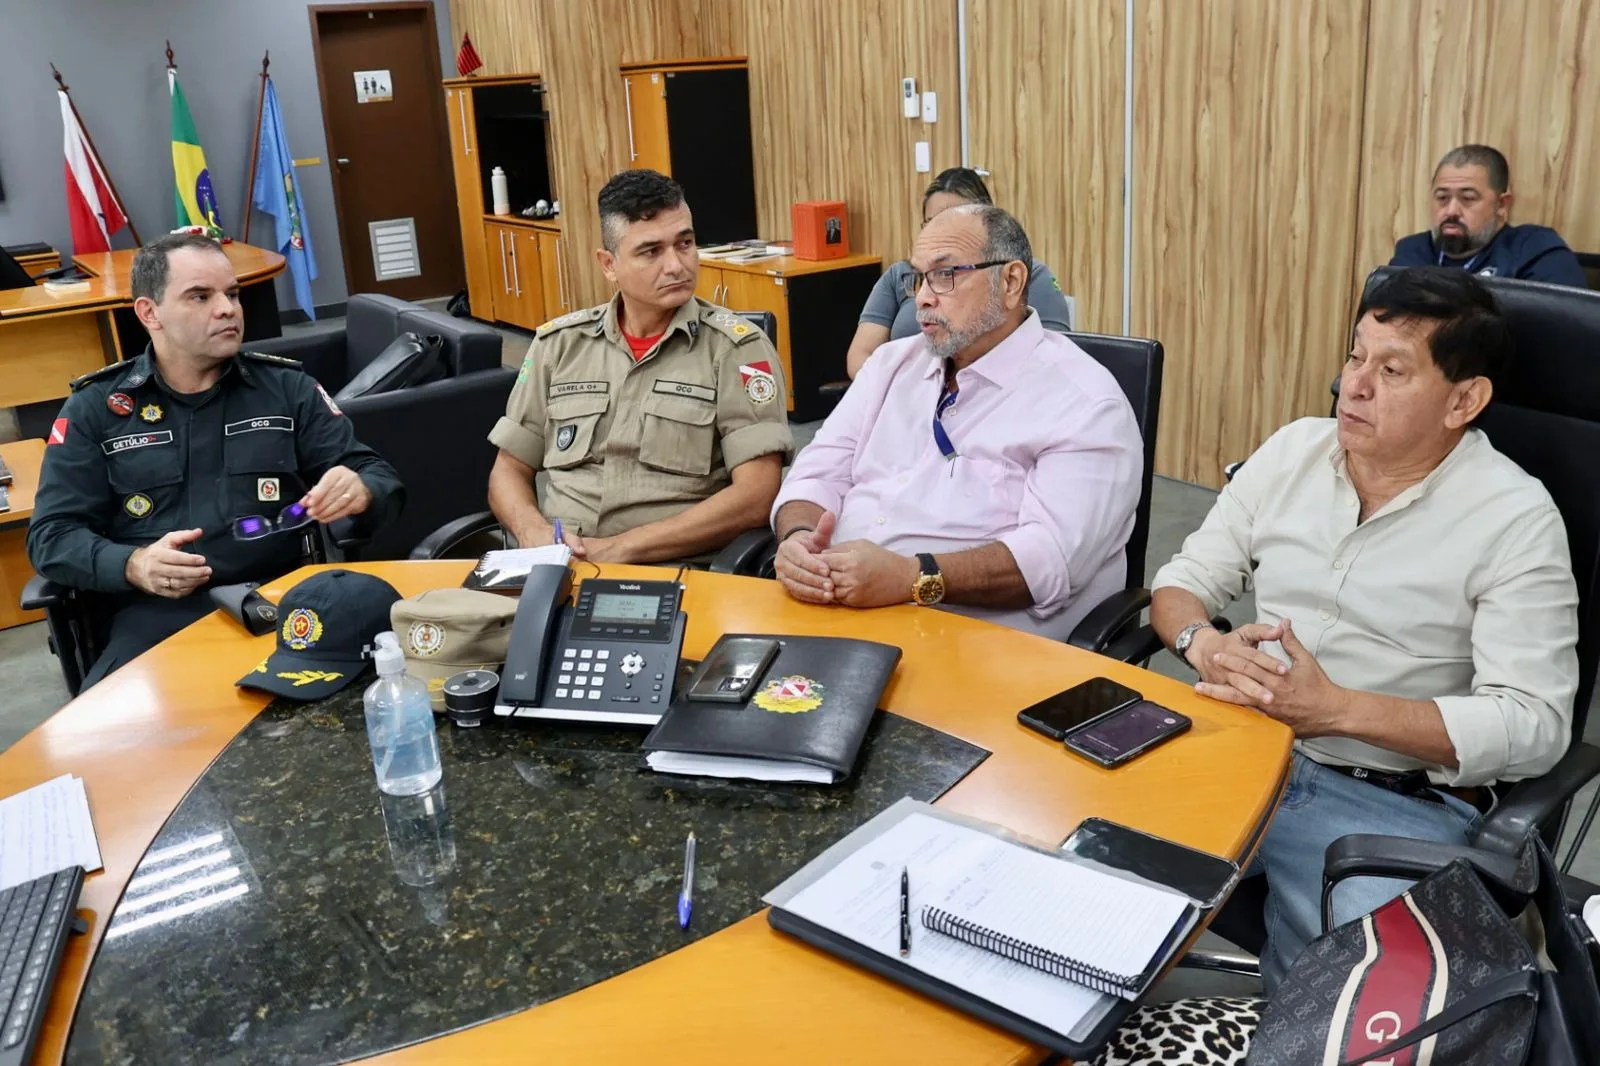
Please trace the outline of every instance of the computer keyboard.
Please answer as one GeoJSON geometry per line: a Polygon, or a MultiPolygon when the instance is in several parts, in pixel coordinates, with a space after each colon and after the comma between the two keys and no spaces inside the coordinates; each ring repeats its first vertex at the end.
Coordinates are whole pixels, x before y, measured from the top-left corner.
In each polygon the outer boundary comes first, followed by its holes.
{"type": "Polygon", "coordinates": [[[47,1007],[52,986],[70,932],[76,923],[76,906],[84,877],[84,867],[74,866],[0,892],[0,1066],[21,1066],[28,1062],[47,1007]]]}

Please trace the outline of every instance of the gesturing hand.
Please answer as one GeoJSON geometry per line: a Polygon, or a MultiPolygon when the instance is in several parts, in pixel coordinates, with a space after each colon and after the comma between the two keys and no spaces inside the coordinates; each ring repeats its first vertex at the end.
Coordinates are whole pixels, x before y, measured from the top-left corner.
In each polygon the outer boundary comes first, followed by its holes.
{"type": "Polygon", "coordinates": [[[1280,641],[1285,627],[1281,622],[1271,626],[1261,623],[1246,624],[1229,633],[1223,633],[1213,628],[1204,628],[1196,632],[1187,654],[1188,662],[1200,675],[1203,682],[1221,686],[1229,684],[1230,670],[1219,662],[1219,655],[1226,654],[1252,662],[1266,672],[1287,667],[1274,657],[1259,650],[1259,644],[1280,641]]]}
{"type": "Polygon", "coordinates": [[[1324,736],[1333,731],[1343,707],[1345,690],[1331,681],[1324,670],[1293,632],[1291,622],[1286,619],[1277,628],[1281,630],[1280,643],[1292,662],[1287,665],[1256,650],[1245,654],[1227,650],[1213,653],[1214,667],[1225,674],[1222,683],[1202,682],[1196,685],[1197,692],[1225,701],[1253,707],[1291,727],[1298,737],[1324,736]],[[1270,660],[1270,667],[1259,662],[1262,657],[1270,660]]]}
{"type": "Polygon", "coordinates": [[[822,553],[820,557],[829,569],[836,599],[845,605],[864,608],[908,603],[919,571],[915,558],[900,555],[867,540],[855,540],[836,545],[832,550],[822,553]]]}
{"type": "Polygon", "coordinates": [[[371,503],[372,496],[370,491],[355,472],[345,466],[336,466],[329,469],[301,501],[312,519],[324,524],[364,512],[371,503]]]}
{"type": "Polygon", "coordinates": [[[808,603],[827,604],[834,602],[834,587],[828,564],[820,558],[820,553],[829,548],[836,523],[836,516],[831,512],[824,512],[815,530],[794,533],[779,544],[774,560],[775,575],[792,598],[808,603]]]}
{"type": "Polygon", "coordinates": [[[125,578],[135,587],[149,594],[175,599],[186,596],[209,580],[213,572],[203,556],[179,550],[180,546],[191,543],[203,534],[200,528],[170,532],[152,544],[136,549],[129,557],[125,565],[125,578]]]}

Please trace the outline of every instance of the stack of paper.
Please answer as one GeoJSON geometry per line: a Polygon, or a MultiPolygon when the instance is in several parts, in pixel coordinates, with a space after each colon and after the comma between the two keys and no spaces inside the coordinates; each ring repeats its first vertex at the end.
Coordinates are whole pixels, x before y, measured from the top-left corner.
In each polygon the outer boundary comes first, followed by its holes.
{"type": "Polygon", "coordinates": [[[87,873],[103,868],[83,781],[74,775],[63,775],[0,801],[0,891],[74,865],[81,865],[87,873]]]}
{"type": "Polygon", "coordinates": [[[533,567],[539,565],[568,566],[572,557],[571,548],[563,543],[535,547],[490,551],[484,554],[465,583],[465,587],[489,590],[503,589],[520,590],[533,567]]]}

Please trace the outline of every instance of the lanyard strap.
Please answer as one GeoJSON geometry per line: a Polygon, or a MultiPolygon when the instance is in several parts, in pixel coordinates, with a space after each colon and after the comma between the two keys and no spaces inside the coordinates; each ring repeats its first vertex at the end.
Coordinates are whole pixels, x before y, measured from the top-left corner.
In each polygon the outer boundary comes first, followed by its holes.
{"type": "Polygon", "coordinates": [[[953,460],[958,453],[942,423],[942,417],[945,411],[954,404],[959,394],[959,389],[956,383],[953,369],[947,360],[945,368],[944,384],[949,391],[943,394],[937,404],[932,423],[933,436],[942,456],[948,460],[953,460]]]}
{"type": "MultiPolygon", "coordinates": [[[[1464,263],[1460,268],[1470,273],[1479,260],[1488,250],[1487,247],[1475,254],[1464,263]]],[[[1446,254],[1441,250],[1437,255],[1437,265],[1441,267],[1445,265],[1446,254]]]]}

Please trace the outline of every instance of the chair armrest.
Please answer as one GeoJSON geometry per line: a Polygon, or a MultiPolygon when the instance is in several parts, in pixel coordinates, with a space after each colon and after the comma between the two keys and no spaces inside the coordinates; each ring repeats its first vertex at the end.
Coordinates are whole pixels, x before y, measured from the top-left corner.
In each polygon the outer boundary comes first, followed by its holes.
{"type": "Polygon", "coordinates": [[[249,342],[246,347],[252,351],[294,359],[330,394],[342,389],[349,382],[351,375],[348,363],[346,335],[343,330],[329,332],[303,333],[249,342]]]}
{"type": "Polygon", "coordinates": [[[1574,745],[1552,769],[1539,777],[1515,783],[1481,824],[1474,842],[1475,847],[1507,855],[1517,855],[1527,834],[1536,831],[1557,815],[1562,807],[1588,782],[1600,773],[1600,748],[1581,742],[1574,745]]]}
{"type": "Polygon", "coordinates": [[[823,399],[836,400],[843,395],[850,384],[849,380],[827,382],[817,387],[817,395],[823,399]]]}
{"type": "Polygon", "coordinates": [[[413,560],[429,560],[437,558],[437,554],[456,541],[471,535],[489,530],[499,524],[492,512],[483,511],[461,517],[446,523],[425,537],[411,552],[409,558],[413,560]]]}
{"type": "Polygon", "coordinates": [[[1459,859],[1467,860],[1482,876],[1511,896],[1525,895],[1537,886],[1526,883],[1521,873],[1518,856],[1493,853],[1472,847],[1388,835],[1352,834],[1336,839],[1325,851],[1322,905],[1322,931],[1332,928],[1332,890],[1340,881],[1357,875],[1419,880],[1459,859]]]}
{"type": "Polygon", "coordinates": [[[773,533],[770,529],[759,528],[746,531],[740,534],[715,556],[709,568],[712,572],[758,576],[765,561],[775,550],[776,544],[773,533]]]}
{"type": "Polygon", "coordinates": [[[71,590],[35,573],[25,584],[20,601],[20,608],[25,611],[44,610],[57,606],[64,602],[71,590]]]}
{"type": "MultiPolygon", "coordinates": [[[[1146,588],[1121,589],[1092,608],[1077,625],[1067,639],[1067,644],[1097,653],[1104,653],[1112,640],[1137,621],[1142,611],[1150,605],[1151,595],[1146,588]]],[[[1156,651],[1161,643],[1156,640],[1156,651]]]]}

